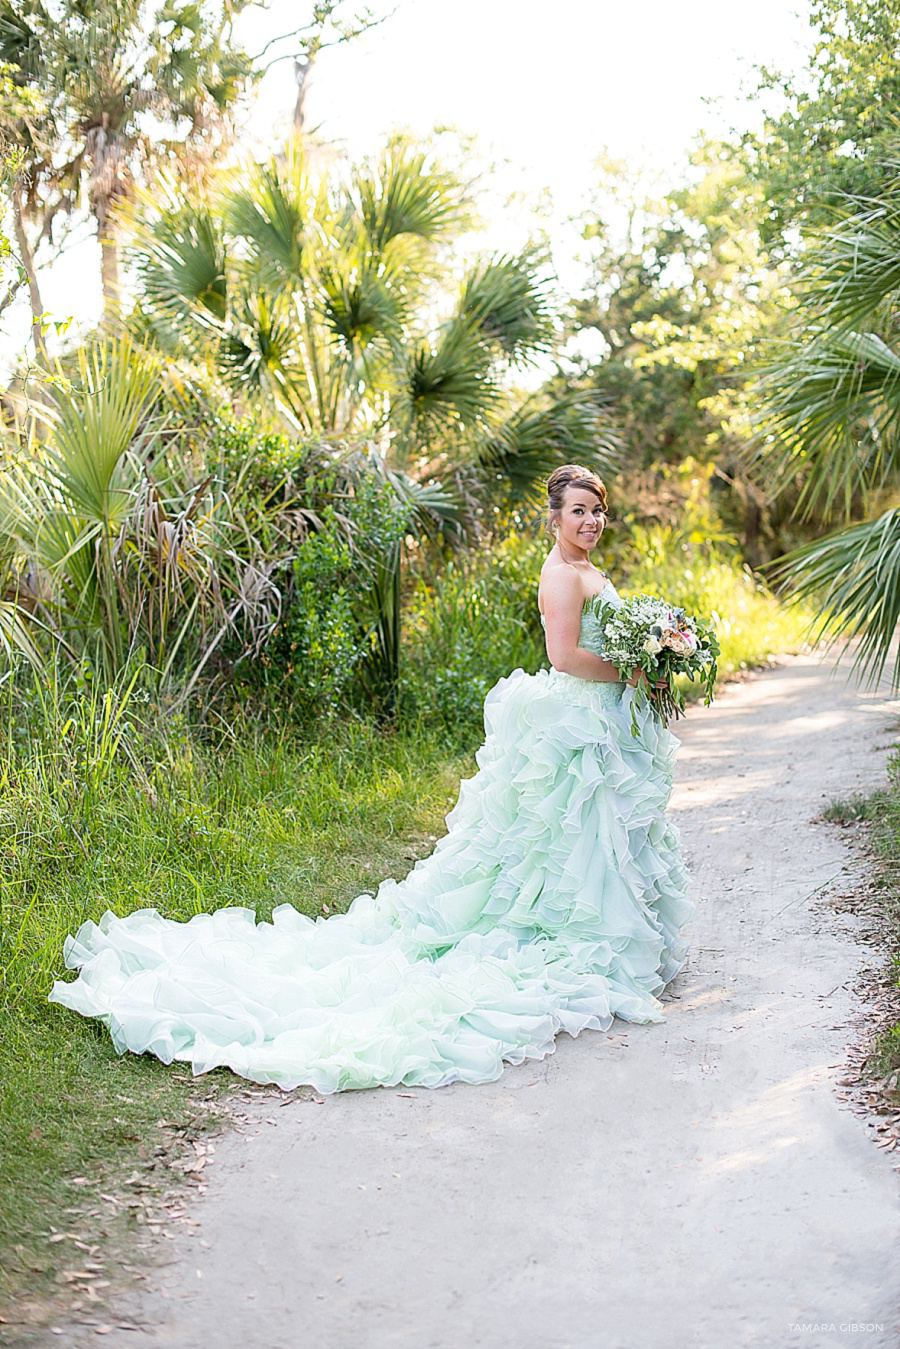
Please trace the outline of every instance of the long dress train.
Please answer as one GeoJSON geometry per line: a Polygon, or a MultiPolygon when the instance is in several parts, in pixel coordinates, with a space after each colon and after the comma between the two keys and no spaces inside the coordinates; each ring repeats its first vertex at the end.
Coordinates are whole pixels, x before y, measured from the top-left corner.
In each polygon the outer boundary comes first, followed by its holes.
{"type": "MultiPolygon", "coordinates": [[[[675,827],[665,819],[678,740],[639,703],[635,708],[639,734],[632,735],[633,690],[624,684],[588,682],[550,669],[531,676],[518,669],[491,689],[485,701],[485,738],[473,777],[463,782],[444,839],[399,882],[384,880],[374,894],[355,898],[347,913],[313,921],[286,904],[275,909],[271,922],[257,923],[252,910],[232,906],[182,922],[165,919],[153,908],[85,923],[65,944],[64,959],[80,976],[54,985],[49,999],[108,1024],[116,1049],[188,1062],[196,1074],[224,1065],[246,1078],[283,1087],[310,1084],[322,1092],[402,1083],[430,1087],[495,1080],[504,1065],[552,1053],[556,1033],[609,1028],[614,1016],[639,1023],[663,1020],[658,996],[683,963],[687,947],[679,932],[693,911],[675,827]]],[[[583,611],[579,644],[599,654],[603,638],[594,613],[583,611]]]]}

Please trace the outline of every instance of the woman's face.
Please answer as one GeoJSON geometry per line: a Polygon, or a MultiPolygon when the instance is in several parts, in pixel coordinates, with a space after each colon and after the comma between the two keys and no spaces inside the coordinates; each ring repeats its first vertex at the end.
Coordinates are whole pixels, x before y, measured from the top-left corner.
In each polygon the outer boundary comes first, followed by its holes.
{"type": "Polygon", "coordinates": [[[553,521],[558,527],[556,539],[569,549],[590,550],[596,546],[605,524],[605,514],[597,496],[586,488],[568,487],[565,491],[562,507],[553,521]]]}

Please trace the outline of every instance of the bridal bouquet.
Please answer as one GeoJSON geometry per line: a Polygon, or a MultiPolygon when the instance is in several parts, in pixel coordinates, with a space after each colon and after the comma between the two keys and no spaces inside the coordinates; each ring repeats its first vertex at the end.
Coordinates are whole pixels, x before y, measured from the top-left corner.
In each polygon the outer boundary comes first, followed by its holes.
{"type": "MultiPolygon", "coordinates": [[[[593,607],[601,623],[604,636],[604,656],[615,666],[622,679],[629,680],[635,668],[641,668],[645,677],[637,688],[649,702],[654,714],[663,722],[682,715],[685,704],[684,695],[676,684],[676,676],[683,675],[692,681],[697,680],[705,691],[705,704],[712,702],[719,648],[712,623],[699,620],[681,608],[642,593],[618,604],[595,603],[593,607]]],[[[632,712],[632,732],[637,735],[637,725],[632,712]]]]}

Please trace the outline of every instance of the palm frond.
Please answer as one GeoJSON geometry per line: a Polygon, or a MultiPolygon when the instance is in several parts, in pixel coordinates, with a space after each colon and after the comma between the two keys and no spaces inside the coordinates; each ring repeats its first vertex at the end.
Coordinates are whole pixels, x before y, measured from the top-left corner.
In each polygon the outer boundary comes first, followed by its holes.
{"type": "Polygon", "coordinates": [[[511,500],[527,500],[541,490],[547,475],[564,462],[583,463],[603,475],[615,469],[622,451],[622,445],[607,398],[597,392],[573,390],[547,405],[538,398],[529,400],[506,420],[495,433],[477,447],[477,462],[494,478],[504,480],[511,500]]]}
{"type": "MultiPolygon", "coordinates": [[[[191,200],[175,194],[174,200],[156,213],[149,211],[135,218],[131,227],[132,253],[143,292],[144,306],[182,342],[188,337],[184,324],[196,318],[221,324],[227,312],[227,252],[221,224],[216,213],[208,202],[191,200]]],[[[146,198],[146,204],[152,206],[152,199],[146,198]]]]}
{"type": "Polygon", "coordinates": [[[890,199],[876,203],[866,199],[853,199],[850,204],[852,212],[845,221],[821,235],[812,247],[810,266],[800,281],[798,289],[803,302],[814,305],[824,322],[843,331],[877,326],[885,304],[900,292],[900,203],[890,199]]]}
{"type": "Polygon", "coordinates": [[[234,315],[216,351],[216,361],[224,379],[233,389],[247,393],[259,393],[285,401],[292,408],[297,405],[301,376],[297,369],[297,321],[288,300],[276,298],[261,290],[255,292],[245,291],[237,298],[234,315]]]}
{"type": "Polygon", "coordinates": [[[0,604],[0,649],[8,661],[17,657],[23,657],[39,670],[47,664],[35,641],[35,628],[40,626],[31,614],[27,613],[15,600],[1,599],[0,604]]]}
{"type": "Polygon", "coordinates": [[[797,511],[807,519],[814,514],[827,518],[839,511],[848,514],[855,499],[882,485],[900,466],[898,423],[900,419],[900,356],[875,333],[844,332],[819,328],[805,341],[795,342],[782,359],[765,371],[758,387],[763,408],[755,460],[774,496],[796,479],[801,483],[797,511]]]}
{"type": "Polygon", "coordinates": [[[460,503],[450,490],[436,481],[420,482],[400,471],[387,471],[386,476],[398,500],[408,510],[408,533],[433,538],[459,532],[460,503]]]}
{"type": "Polygon", "coordinates": [[[0,594],[0,650],[9,662],[22,657],[37,668],[43,668],[46,662],[38,645],[38,633],[46,630],[45,624],[34,614],[39,596],[30,576],[20,573],[17,561],[21,559],[21,550],[12,528],[14,521],[4,493],[0,487],[0,594]]]}
{"type": "Polygon", "coordinates": [[[403,295],[391,287],[381,268],[371,258],[358,261],[351,257],[339,257],[323,265],[320,274],[321,302],[324,321],[336,339],[351,353],[359,352],[379,337],[395,334],[404,315],[403,295]]]}
{"type": "Polygon", "coordinates": [[[407,354],[401,373],[401,384],[396,409],[398,424],[404,441],[426,444],[437,438],[483,425],[499,403],[500,393],[492,375],[490,360],[469,323],[457,318],[445,326],[434,343],[425,340],[414,346],[407,354]]]}
{"type": "Polygon", "coordinates": [[[426,155],[395,144],[382,157],[375,166],[358,169],[353,177],[350,192],[357,216],[370,246],[378,254],[382,254],[391,242],[405,236],[433,243],[443,239],[465,220],[466,210],[459,184],[448,174],[430,164],[426,155]]]}
{"type": "Polygon", "coordinates": [[[52,443],[42,450],[42,474],[51,490],[65,506],[66,511],[90,524],[111,524],[137,478],[133,449],[140,434],[149,443],[154,428],[145,424],[159,393],[159,362],[147,349],[138,348],[127,338],[109,338],[79,349],[75,378],[68,378],[60,368],[56,382],[47,392],[48,408],[37,408],[35,413],[52,425],[52,443]]]}
{"type": "Polygon", "coordinates": [[[224,200],[224,219],[228,230],[242,240],[249,252],[254,270],[260,280],[276,288],[296,284],[302,273],[306,243],[306,225],[311,199],[302,147],[295,141],[289,145],[285,156],[239,172],[224,200]]]}
{"type": "MultiPolygon", "coordinates": [[[[814,602],[818,613],[814,628],[814,637],[831,642],[846,638],[854,640],[853,667],[874,684],[885,669],[900,617],[900,510],[890,510],[878,519],[851,526],[805,545],[780,559],[772,575],[793,600],[814,602]]],[[[900,659],[896,659],[891,672],[891,690],[900,690],[900,659]]]]}
{"type": "Polygon", "coordinates": [[[553,335],[553,320],[548,282],[541,274],[540,261],[534,252],[529,250],[517,256],[499,255],[475,270],[465,284],[460,303],[460,312],[488,342],[497,344],[506,357],[513,361],[526,361],[549,349],[553,335]]]}

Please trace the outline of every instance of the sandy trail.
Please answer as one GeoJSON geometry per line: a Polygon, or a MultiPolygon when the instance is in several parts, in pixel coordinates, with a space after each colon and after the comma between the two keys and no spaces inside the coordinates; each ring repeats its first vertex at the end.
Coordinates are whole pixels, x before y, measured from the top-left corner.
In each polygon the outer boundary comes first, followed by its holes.
{"type": "Polygon", "coordinates": [[[855,938],[854,919],[835,915],[822,901],[843,888],[854,865],[839,830],[811,822],[828,800],[880,783],[899,707],[859,693],[817,660],[803,656],[724,694],[712,711],[695,710],[684,724],[673,815],[683,830],[697,904],[689,963],[672,987],[667,1024],[562,1039],[550,1059],[511,1070],[489,1087],[374,1091],[258,1108],[258,1127],[221,1141],[206,1196],[193,1209],[200,1225],[173,1244],[175,1258],[123,1312],[145,1319],[146,1333],[113,1331],[104,1344],[154,1349],[585,1349],[720,1349],[861,1344],[870,1349],[900,1344],[900,1274],[894,1253],[900,1230],[896,1158],[873,1147],[866,1126],[835,1098],[833,1088],[856,1007],[850,989],[867,952],[855,938]]]}

